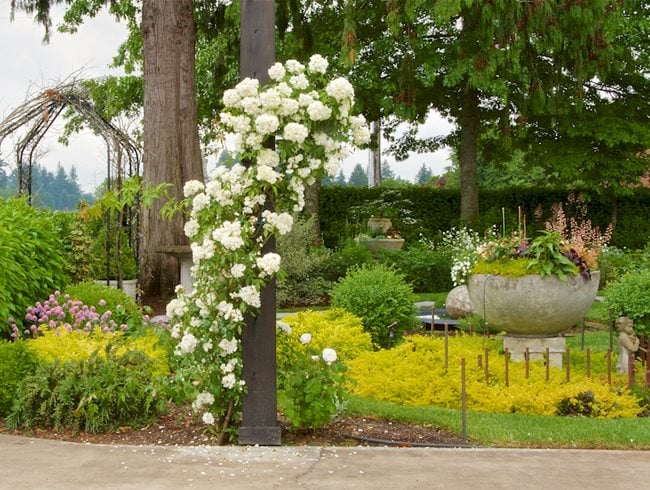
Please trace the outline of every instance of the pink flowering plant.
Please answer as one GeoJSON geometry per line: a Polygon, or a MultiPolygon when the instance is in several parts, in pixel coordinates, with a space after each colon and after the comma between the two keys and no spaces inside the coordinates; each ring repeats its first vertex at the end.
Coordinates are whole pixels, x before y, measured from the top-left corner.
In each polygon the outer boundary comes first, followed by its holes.
{"type": "Polygon", "coordinates": [[[81,301],[72,299],[68,294],[62,295],[60,291],[55,291],[45,302],[38,302],[33,306],[28,306],[23,329],[11,317],[9,320],[12,332],[10,337],[14,339],[23,338],[35,338],[42,334],[44,329],[51,329],[57,331],[62,329],[68,332],[76,331],[88,334],[97,330],[105,333],[128,330],[128,325],[124,323],[118,324],[112,317],[112,310],[105,310],[106,301],[100,300],[98,306],[87,306],[81,301]]]}
{"type": "Polygon", "coordinates": [[[172,336],[177,339],[176,352],[191,369],[192,382],[198,393],[193,405],[205,423],[222,435],[239,415],[244,384],[242,379],[241,334],[245,327],[244,316],[257,314],[261,305],[260,289],[279,272],[281,258],[277,253],[265,251],[264,246],[273,236],[288,234],[293,224],[293,214],[303,209],[305,188],[327,174],[337,176],[340,161],[349,155],[349,146],[368,143],[369,135],[363,116],[353,116],[354,89],[345,78],[329,79],[327,59],[315,54],[306,66],[295,60],[274,64],[268,71],[271,82],[262,87],[257,80],[245,78],[234,89],[226,90],[223,97],[224,109],[219,118],[224,130],[235,134],[235,146],[240,159],[251,164],[218,168],[207,182],[188,181],[183,191],[192,208],[184,231],[192,242],[194,289],[189,295],[181,287],[167,308],[172,336]],[[275,149],[268,147],[275,140],[275,149]]]}

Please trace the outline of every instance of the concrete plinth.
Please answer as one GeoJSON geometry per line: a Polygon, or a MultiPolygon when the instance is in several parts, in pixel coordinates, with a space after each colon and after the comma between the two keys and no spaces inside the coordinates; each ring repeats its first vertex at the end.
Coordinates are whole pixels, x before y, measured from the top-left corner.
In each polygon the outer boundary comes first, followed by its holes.
{"type": "Polygon", "coordinates": [[[563,357],[566,350],[566,339],[563,337],[520,337],[505,335],[503,338],[503,347],[509,351],[512,360],[516,362],[525,360],[526,349],[528,349],[529,356],[529,360],[534,360],[545,359],[547,347],[549,351],[549,360],[550,366],[562,368],[563,362],[563,357]]]}

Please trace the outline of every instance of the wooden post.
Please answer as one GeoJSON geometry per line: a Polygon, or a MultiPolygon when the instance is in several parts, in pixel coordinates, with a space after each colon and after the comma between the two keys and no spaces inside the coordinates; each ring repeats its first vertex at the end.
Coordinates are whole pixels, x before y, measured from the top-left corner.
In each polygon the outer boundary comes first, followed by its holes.
{"type": "Polygon", "coordinates": [[[466,414],[467,410],[466,395],[466,379],[465,358],[461,358],[461,378],[462,382],[461,389],[461,402],[462,424],[462,436],[463,444],[467,444],[467,429],[466,414]]]}
{"type": "Polygon", "coordinates": [[[489,364],[488,366],[489,361],[488,352],[489,354],[489,349],[487,348],[485,348],[485,364],[484,368],[485,376],[485,382],[488,383],[489,381],[489,364]]]}
{"type": "MultiPolygon", "coordinates": [[[[270,281],[261,291],[261,310],[258,316],[247,318],[242,340],[243,377],[247,390],[243,397],[242,420],[238,435],[240,444],[279,445],[281,441],[281,430],[277,420],[276,365],[276,288],[275,281],[270,281]]],[[[257,78],[262,84],[268,81],[268,68],[275,62],[275,0],[240,0],[240,26],[241,30],[240,59],[240,78],[257,78]]],[[[275,250],[275,240],[268,240],[261,253],[268,253],[275,250]]],[[[267,209],[273,210],[273,203],[269,201],[267,209]]]]}
{"type": "Polygon", "coordinates": [[[546,382],[548,382],[550,378],[550,354],[548,346],[545,351],[545,357],[546,377],[546,382]]]}
{"type": "Polygon", "coordinates": [[[529,347],[526,347],[524,355],[525,363],[525,378],[528,379],[529,377],[530,357],[529,347]]]}
{"type": "Polygon", "coordinates": [[[650,335],[648,338],[646,350],[646,369],[645,384],[646,388],[650,386],[650,335]]]}
{"type": "Polygon", "coordinates": [[[628,358],[628,388],[632,388],[633,384],[634,384],[635,372],[635,354],[632,352],[630,352],[628,358]]]}
{"type": "Polygon", "coordinates": [[[610,348],[607,353],[607,373],[608,385],[611,386],[611,359],[612,351],[610,348]]]}
{"type": "Polygon", "coordinates": [[[446,322],[444,325],[444,348],[445,366],[445,370],[449,369],[448,368],[448,357],[449,359],[448,352],[448,325],[446,322]]]}
{"type": "Polygon", "coordinates": [[[505,348],[505,386],[509,388],[509,350],[505,348]]]}

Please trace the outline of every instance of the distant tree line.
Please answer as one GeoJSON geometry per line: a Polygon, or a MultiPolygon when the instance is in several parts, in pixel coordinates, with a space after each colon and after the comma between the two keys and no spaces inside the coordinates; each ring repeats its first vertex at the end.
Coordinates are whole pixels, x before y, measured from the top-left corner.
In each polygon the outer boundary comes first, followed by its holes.
{"type": "MultiPolygon", "coordinates": [[[[94,196],[89,193],[84,193],[79,187],[77,172],[73,165],[68,173],[59,163],[54,173],[40,165],[36,164],[32,169],[32,202],[34,206],[59,210],[72,210],[76,209],[80,201],[93,202],[94,196]]],[[[17,170],[8,168],[7,164],[0,160],[0,197],[17,196],[17,170]]]]}
{"type": "MultiPolygon", "coordinates": [[[[414,183],[404,179],[397,175],[392,169],[388,161],[384,160],[381,166],[381,185],[384,187],[401,187],[411,185],[429,185],[435,179],[432,170],[423,163],[416,174],[414,183]]],[[[353,169],[349,178],[346,177],[341,169],[335,178],[329,177],[323,178],[322,185],[335,185],[359,187],[368,187],[368,174],[361,164],[357,163],[353,169]]]]}

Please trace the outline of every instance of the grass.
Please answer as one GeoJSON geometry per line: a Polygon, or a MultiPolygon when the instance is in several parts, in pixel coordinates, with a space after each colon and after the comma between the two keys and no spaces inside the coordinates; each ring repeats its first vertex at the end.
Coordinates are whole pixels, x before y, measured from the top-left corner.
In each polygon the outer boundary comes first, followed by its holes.
{"type": "MultiPolygon", "coordinates": [[[[469,444],[502,447],[587,448],[632,449],[650,449],[650,418],[605,420],[580,417],[565,417],[467,412],[467,435],[469,444]]],[[[387,402],[352,396],[348,405],[348,413],[352,415],[373,416],[415,424],[435,426],[460,434],[462,430],[462,414],[460,410],[430,406],[418,407],[410,407],[397,405],[387,402]]]]}

